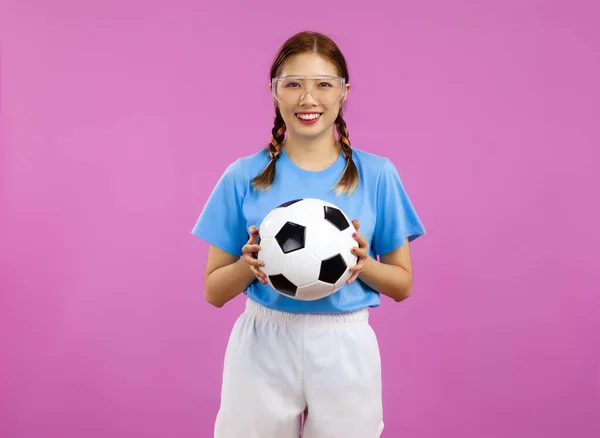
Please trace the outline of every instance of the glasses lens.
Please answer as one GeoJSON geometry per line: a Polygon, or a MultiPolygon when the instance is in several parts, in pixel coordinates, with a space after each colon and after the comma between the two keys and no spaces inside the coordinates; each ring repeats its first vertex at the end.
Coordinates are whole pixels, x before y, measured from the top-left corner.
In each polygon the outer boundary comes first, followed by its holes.
{"type": "Polygon", "coordinates": [[[281,102],[290,104],[294,104],[298,103],[307,91],[320,103],[325,105],[337,102],[342,97],[342,80],[335,78],[282,78],[275,81],[275,97],[281,102]]]}

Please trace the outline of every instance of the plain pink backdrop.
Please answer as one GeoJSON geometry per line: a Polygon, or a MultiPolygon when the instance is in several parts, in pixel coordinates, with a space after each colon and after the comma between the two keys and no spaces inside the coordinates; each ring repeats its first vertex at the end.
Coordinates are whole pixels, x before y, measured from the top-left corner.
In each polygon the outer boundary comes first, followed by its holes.
{"type": "Polygon", "coordinates": [[[413,297],[398,305],[387,299],[371,314],[383,354],[386,438],[597,438],[600,434],[600,316],[598,172],[600,77],[598,6],[594,1],[386,1],[318,3],[165,1],[1,0],[0,7],[2,145],[0,161],[0,438],[208,438],[218,406],[222,360],[230,328],[244,304],[241,297],[219,310],[204,302],[202,280],[207,246],[189,233],[218,177],[230,162],[267,144],[274,114],[268,87],[268,69],[279,44],[298,30],[324,31],[339,43],[349,62],[353,87],[346,112],[352,145],[392,158],[429,233],[413,245],[415,284],[413,297]]]}

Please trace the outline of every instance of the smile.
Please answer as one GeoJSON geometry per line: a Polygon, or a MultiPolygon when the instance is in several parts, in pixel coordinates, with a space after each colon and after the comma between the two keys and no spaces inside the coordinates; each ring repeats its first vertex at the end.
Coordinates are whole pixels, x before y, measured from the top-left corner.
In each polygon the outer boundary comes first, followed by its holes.
{"type": "Polygon", "coordinates": [[[321,115],[321,113],[296,113],[296,117],[304,124],[312,124],[316,123],[319,119],[321,115]]]}

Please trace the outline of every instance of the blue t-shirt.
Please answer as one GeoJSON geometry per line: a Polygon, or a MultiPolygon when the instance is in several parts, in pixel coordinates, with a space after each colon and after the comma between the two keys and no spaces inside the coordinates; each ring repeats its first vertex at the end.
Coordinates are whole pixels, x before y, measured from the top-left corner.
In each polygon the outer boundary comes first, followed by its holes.
{"type": "MultiPolygon", "coordinates": [[[[276,163],[276,175],[273,185],[265,193],[252,189],[251,180],[263,170],[270,160],[267,149],[238,159],[229,165],[217,183],[192,230],[192,234],[221,249],[237,256],[242,256],[241,250],[249,238],[248,230],[251,225],[259,226],[265,216],[274,208],[288,201],[301,198],[318,198],[335,204],[343,210],[350,219],[358,219],[360,226],[359,231],[369,243],[370,256],[376,258],[403,245],[407,237],[411,241],[424,234],[425,230],[404,188],[395,166],[386,158],[353,147],[353,159],[358,169],[360,183],[352,194],[336,195],[332,188],[343,173],[346,160],[342,153],[332,165],[322,171],[311,171],[300,168],[292,161],[282,147],[282,152],[276,163]]],[[[345,284],[336,292],[327,297],[312,301],[300,301],[280,294],[268,284],[264,285],[255,279],[244,292],[247,297],[269,308],[294,313],[338,313],[379,306],[380,294],[358,279],[350,284],[345,284]]]]}

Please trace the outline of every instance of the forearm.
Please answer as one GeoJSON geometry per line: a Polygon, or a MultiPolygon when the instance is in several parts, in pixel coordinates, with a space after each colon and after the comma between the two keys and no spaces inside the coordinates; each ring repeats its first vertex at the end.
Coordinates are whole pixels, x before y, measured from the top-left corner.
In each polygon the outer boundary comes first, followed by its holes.
{"type": "Polygon", "coordinates": [[[215,270],[210,275],[206,277],[204,286],[206,299],[211,304],[217,307],[221,307],[226,303],[244,291],[256,278],[251,270],[249,265],[242,258],[233,263],[215,270]]]}
{"type": "Polygon", "coordinates": [[[359,279],[378,292],[387,296],[399,302],[409,297],[412,290],[412,274],[401,267],[383,263],[371,257],[366,259],[363,268],[359,275],[359,279]]]}

